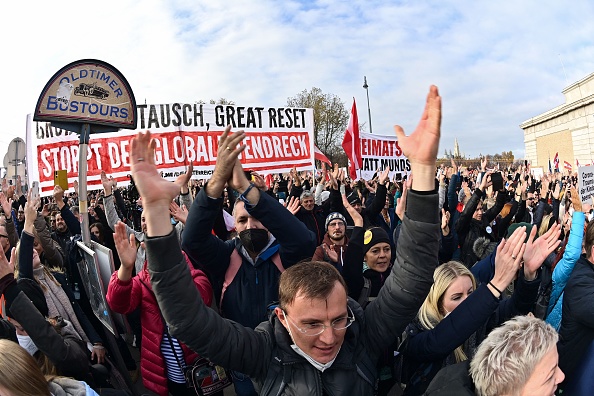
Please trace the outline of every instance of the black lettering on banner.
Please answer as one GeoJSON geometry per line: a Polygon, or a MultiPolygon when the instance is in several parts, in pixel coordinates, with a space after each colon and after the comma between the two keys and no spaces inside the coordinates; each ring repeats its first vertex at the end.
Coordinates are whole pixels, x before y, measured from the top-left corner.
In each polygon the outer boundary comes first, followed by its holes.
{"type": "Polygon", "coordinates": [[[161,119],[161,126],[165,128],[165,127],[169,127],[171,123],[170,108],[169,104],[165,104],[167,105],[160,105],[161,119]]]}
{"type": "Polygon", "coordinates": [[[172,111],[174,115],[174,118],[172,122],[173,126],[180,126],[181,124],[181,116],[180,112],[181,108],[181,104],[179,103],[174,103],[172,106],[172,111]]]}
{"type": "Polygon", "coordinates": [[[147,107],[146,103],[141,105],[137,105],[137,109],[139,114],[140,122],[140,129],[146,129],[145,122],[145,110],[147,107]]]}
{"type": "Polygon", "coordinates": [[[157,128],[159,128],[159,125],[157,111],[154,105],[150,105],[149,112],[148,129],[157,128]]]}
{"type": "Polygon", "coordinates": [[[236,128],[237,126],[236,122],[235,121],[235,108],[232,106],[227,106],[226,109],[226,114],[227,124],[232,126],[232,128],[236,128]]]}
{"type": "Polygon", "coordinates": [[[270,108],[268,109],[269,119],[269,127],[272,128],[278,128],[278,126],[276,118],[276,109],[274,108],[270,108]]]}

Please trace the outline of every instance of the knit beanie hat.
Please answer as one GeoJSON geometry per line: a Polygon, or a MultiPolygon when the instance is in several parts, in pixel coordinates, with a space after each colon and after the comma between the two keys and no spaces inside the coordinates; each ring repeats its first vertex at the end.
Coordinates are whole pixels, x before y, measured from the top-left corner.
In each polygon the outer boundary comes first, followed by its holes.
{"type": "Polygon", "coordinates": [[[379,227],[372,227],[365,232],[364,237],[364,255],[368,252],[370,248],[379,243],[384,242],[390,244],[390,241],[388,235],[385,230],[379,227]]]}
{"type": "MultiPolygon", "coordinates": [[[[514,223],[509,226],[506,234],[505,238],[509,238],[517,228],[524,226],[526,227],[526,235],[525,242],[527,242],[533,226],[532,224],[524,222],[519,222],[521,223],[514,223]]],[[[539,236],[536,234],[535,239],[539,236]]]]}
{"type": "Polygon", "coordinates": [[[361,200],[358,195],[356,191],[355,191],[348,195],[347,199],[350,205],[358,204],[362,204],[361,200]]]}
{"type": "Polygon", "coordinates": [[[335,219],[341,220],[344,224],[346,228],[347,222],[346,224],[346,219],[341,213],[337,212],[331,212],[327,217],[325,221],[325,228],[326,232],[328,230],[328,226],[331,221],[335,219]]]}

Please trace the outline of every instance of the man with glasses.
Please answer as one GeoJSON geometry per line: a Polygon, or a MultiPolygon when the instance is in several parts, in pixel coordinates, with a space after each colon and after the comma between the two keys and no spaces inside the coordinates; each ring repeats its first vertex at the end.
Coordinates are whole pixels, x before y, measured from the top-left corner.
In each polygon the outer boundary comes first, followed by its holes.
{"type": "Polygon", "coordinates": [[[325,224],[326,232],[324,236],[323,243],[317,247],[312,258],[315,261],[324,261],[330,263],[340,271],[338,272],[342,272],[343,262],[343,256],[346,254],[348,245],[348,237],[346,234],[346,219],[340,212],[333,212],[326,217],[325,224]]]}
{"type": "MultiPolygon", "coordinates": [[[[436,88],[432,85],[418,128],[408,137],[399,126],[394,127],[400,146],[411,163],[413,179],[399,242],[395,268],[386,281],[377,298],[363,311],[358,303],[348,298],[345,285],[338,271],[328,263],[308,262],[294,265],[282,273],[279,286],[279,304],[267,321],[263,322],[254,330],[223,318],[203,304],[200,295],[194,286],[167,212],[171,200],[178,192],[179,187],[160,177],[154,162],[154,145],[149,132],[139,135],[131,141],[131,170],[144,203],[147,225],[146,245],[149,271],[154,292],[171,333],[199,354],[222,366],[249,374],[261,395],[373,395],[378,374],[376,367],[380,356],[397,338],[417,313],[431,286],[433,273],[438,261],[439,226],[438,201],[434,178],[441,123],[441,101],[436,88]]],[[[241,144],[246,135],[242,130],[231,134],[228,126],[220,138],[215,171],[226,178],[228,185],[240,194],[239,198],[254,216],[263,214],[260,202],[266,203],[265,196],[246,179],[238,157],[246,146],[241,144]]]]}
{"type": "Polygon", "coordinates": [[[6,227],[4,225],[0,225],[0,245],[6,257],[10,260],[11,250],[11,245],[8,234],[7,233],[6,227]]]}

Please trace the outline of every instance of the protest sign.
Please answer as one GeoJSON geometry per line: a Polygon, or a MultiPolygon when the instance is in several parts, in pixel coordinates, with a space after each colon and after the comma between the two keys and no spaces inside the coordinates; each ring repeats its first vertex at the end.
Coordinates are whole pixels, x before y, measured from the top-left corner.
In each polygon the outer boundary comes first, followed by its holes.
{"type": "Polygon", "coordinates": [[[410,163],[402,151],[395,136],[386,136],[364,133],[360,133],[361,155],[361,167],[359,176],[367,180],[371,179],[376,172],[383,170],[389,166],[390,168],[390,178],[394,178],[396,174],[403,176],[409,174],[411,170],[410,163]]]}
{"type": "Polygon", "coordinates": [[[591,203],[591,197],[594,196],[594,166],[579,166],[578,169],[578,191],[580,195],[582,203],[591,203]]]}
{"type": "MultiPolygon", "coordinates": [[[[88,147],[88,190],[102,189],[100,178],[101,170],[114,177],[120,187],[129,184],[130,164],[130,139],[140,131],[150,130],[156,142],[155,164],[166,179],[173,180],[185,171],[190,162],[194,163],[193,179],[209,179],[213,172],[218,148],[218,139],[228,123],[232,126],[232,131],[243,129],[247,132],[243,143],[246,147],[240,158],[244,168],[263,173],[289,172],[294,166],[300,171],[312,170],[314,161],[313,109],[248,107],[224,105],[192,104],[173,103],[169,104],[137,106],[138,116],[138,129],[134,131],[125,130],[91,135],[88,147]]],[[[51,195],[54,185],[54,170],[67,169],[70,186],[78,174],[78,134],[53,127],[48,122],[32,122],[29,116],[27,124],[27,159],[29,180],[39,180],[41,196],[51,195]]]]}

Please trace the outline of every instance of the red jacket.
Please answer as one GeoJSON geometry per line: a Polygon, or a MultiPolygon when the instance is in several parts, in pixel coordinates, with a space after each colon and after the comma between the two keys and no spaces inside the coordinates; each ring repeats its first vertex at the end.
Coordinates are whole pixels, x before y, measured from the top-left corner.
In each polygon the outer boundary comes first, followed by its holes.
{"type": "MultiPolygon", "coordinates": [[[[117,276],[117,271],[112,274],[107,293],[107,301],[112,311],[124,314],[128,314],[140,306],[141,312],[142,339],[141,358],[141,372],[144,386],[159,395],[168,396],[167,379],[164,359],[161,353],[160,346],[164,331],[164,326],[157,302],[153,293],[146,288],[141,281],[151,289],[150,279],[145,260],[143,271],[126,282],[120,281],[117,276]]],[[[186,255],[186,259],[195,284],[207,306],[212,303],[212,287],[206,276],[202,271],[194,269],[186,255]]],[[[199,356],[180,342],[183,350],[186,363],[190,364],[199,356]]]]}

